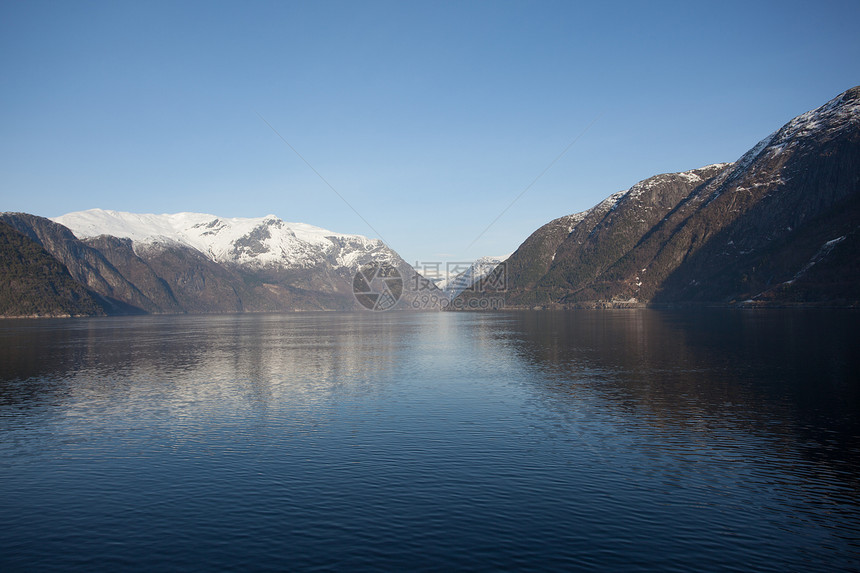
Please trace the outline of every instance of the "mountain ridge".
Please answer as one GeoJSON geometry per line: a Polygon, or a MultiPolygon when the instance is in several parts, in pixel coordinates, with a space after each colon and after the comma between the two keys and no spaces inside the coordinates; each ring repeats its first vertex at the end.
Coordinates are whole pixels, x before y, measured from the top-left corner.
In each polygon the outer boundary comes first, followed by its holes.
{"type": "Polygon", "coordinates": [[[507,261],[506,305],[516,307],[624,306],[650,304],[780,304],[859,305],[860,291],[831,275],[832,293],[820,280],[814,290],[800,288],[820,272],[814,264],[812,275],[788,282],[820,252],[823,259],[838,255],[849,270],[860,253],[855,245],[860,213],[856,208],[860,185],[860,87],[856,87],[795,118],[760,141],[734,163],[710,165],[697,170],[651,177],[615,194],[585,212],[558,218],[536,230],[507,261]],[[845,238],[827,250],[823,246],[840,237],[845,238]]]}

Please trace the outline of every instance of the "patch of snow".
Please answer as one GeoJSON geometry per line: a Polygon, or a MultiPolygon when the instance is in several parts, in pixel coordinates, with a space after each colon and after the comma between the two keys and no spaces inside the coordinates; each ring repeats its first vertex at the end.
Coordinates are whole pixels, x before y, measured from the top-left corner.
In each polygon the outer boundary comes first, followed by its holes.
{"type": "Polygon", "coordinates": [[[629,190],[625,190],[614,193],[594,207],[588,212],[598,211],[596,212],[606,211],[604,212],[614,211],[618,206],[621,200],[628,191],[629,190]]]}
{"type": "Polygon", "coordinates": [[[565,223],[567,224],[567,231],[569,235],[576,226],[579,223],[587,216],[590,210],[585,211],[569,215],[563,218],[565,223]]]}

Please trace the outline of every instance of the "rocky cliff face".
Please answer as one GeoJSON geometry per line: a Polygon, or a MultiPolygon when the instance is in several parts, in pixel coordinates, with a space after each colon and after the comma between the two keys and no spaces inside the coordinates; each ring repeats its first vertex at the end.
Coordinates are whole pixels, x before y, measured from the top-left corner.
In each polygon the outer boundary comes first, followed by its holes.
{"type": "Polygon", "coordinates": [[[91,291],[101,295],[108,311],[112,313],[140,313],[154,310],[154,306],[146,299],[135,285],[131,283],[109,263],[101,253],[78,240],[70,230],[48,219],[24,213],[1,213],[0,221],[10,226],[39,244],[67,268],[72,278],[91,291]]]}
{"type": "Polygon", "coordinates": [[[105,314],[102,302],[72,277],[65,266],[52,256],[37,242],[8,225],[0,223],[0,259],[3,263],[0,273],[0,317],[34,316],[88,316],[105,314]]]}
{"type": "Polygon", "coordinates": [[[628,303],[729,303],[738,302],[860,304],[860,289],[846,277],[857,277],[858,229],[860,218],[860,86],[847,91],[818,109],[799,116],[759,143],[734,164],[718,164],[690,171],[653,177],[612,196],[589,211],[557,219],[534,232],[508,260],[508,306],[621,304],[628,303]]]}

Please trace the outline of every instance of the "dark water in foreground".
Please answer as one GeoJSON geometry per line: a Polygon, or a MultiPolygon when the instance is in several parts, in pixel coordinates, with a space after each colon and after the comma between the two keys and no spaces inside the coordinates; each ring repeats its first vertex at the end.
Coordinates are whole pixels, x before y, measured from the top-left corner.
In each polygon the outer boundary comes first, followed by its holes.
{"type": "Polygon", "coordinates": [[[834,571],[860,567],[860,314],[764,311],[676,314],[651,311],[578,311],[569,313],[454,314],[307,314],[278,316],[155,317],[44,321],[0,321],[0,571],[18,570],[419,569],[549,569],[834,571]]]}

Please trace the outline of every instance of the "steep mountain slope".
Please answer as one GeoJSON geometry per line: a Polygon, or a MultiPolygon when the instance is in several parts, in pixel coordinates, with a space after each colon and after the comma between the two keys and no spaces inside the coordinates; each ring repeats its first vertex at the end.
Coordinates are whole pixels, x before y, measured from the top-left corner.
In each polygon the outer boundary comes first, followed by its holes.
{"type": "MultiPolygon", "coordinates": [[[[652,245],[657,254],[648,266],[667,267],[680,258],[682,262],[655,290],[654,301],[722,301],[754,299],[766,290],[792,279],[818,254],[825,260],[848,246],[850,241],[831,254],[820,251],[829,241],[855,234],[860,224],[857,207],[860,190],[860,88],[853,88],[816,110],[798,117],[757,145],[725,177],[699,189],[687,203],[696,209],[689,213],[679,213],[668,223],[676,227],[670,239],[660,246],[652,245]]],[[[792,287],[770,300],[792,300],[792,287]]],[[[803,302],[827,302],[830,295],[824,293],[803,302]]],[[[855,289],[855,301],[860,299],[855,289]]]]}
{"type": "Polygon", "coordinates": [[[183,312],[184,306],[180,303],[168,282],[157,274],[149,264],[137,256],[133,249],[131,240],[105,236],[101,236],[83,241],[85,245],[96,250],[125,278],[138,289],[144,298],[139,304],[142,308],[148,312],[172,313],[183,312]]]}
{"type": "Polygon", "coordinates": [[[860,304],[860,291],[841,275],[856,273],[857,233],[860,222],[860,88],[852,88],[814,111],[801,115],[759,143],[734,164],[718,164],[687,172],[655,176],[611,197],[589,211],[558,219],[535,231],[507,261],[508,306],[626,304],[647,302],[664,303],[726,303],[748,301],[860,304]]]}
{"type": "Polygon", "coordinates": [[[89,291],[73,279],[64,265],[52,256],[36,242],[7,225],[0,222],[0,316],[88,316],[105,314],[103,307],[89,291]]]}
{"type": "Polygon", "coordinates": [[[81,242],[65,227],[45,218],[23,213],[0,213],[0,220],[36,242],[64,265],[75,280],[102,297],[108,313],[120,314],[152,312],[157,310],[157,306],[144,295],[130,282],[98,251],[81,242]]]}
{"type": "Polygon", "coordinates": [[[506,261],[507,280],[511,286],[515,285],[520,292],[531,291],[542,277],[549,271],[561,243],[578,227],[584,231],[593,228],[601,215],[606,213],[616,202],[619,195],[614,195],[588,211],[562,217],[547,223],[526,239],[522,245],[506,261]]]}
{"type": "Polygon", "coordinates": [[[538,284],[538,290],[551,291],[560,287],[570,290],[586,289],[588,298],[601,297],[606,290],[613,287],[612,278],[602,276],[606,271],[641,241],[643,237],[688,195],[693,189],[717,175],[725,168],[726,164],[718,164],[686,172],[660,175],[642,181],[620,195],[614,195],[587,213],[586,217],[571,232],[559,246],[554,263],[538,284]]]}

